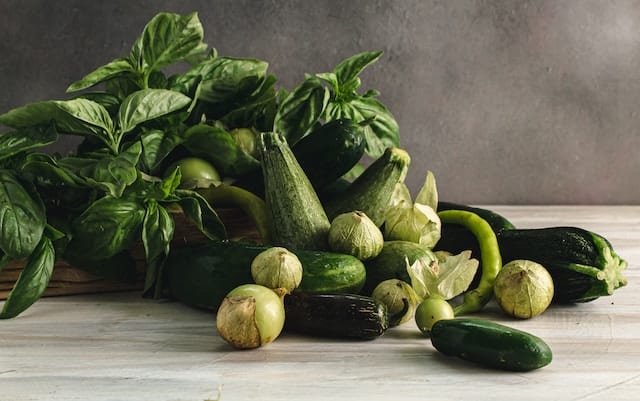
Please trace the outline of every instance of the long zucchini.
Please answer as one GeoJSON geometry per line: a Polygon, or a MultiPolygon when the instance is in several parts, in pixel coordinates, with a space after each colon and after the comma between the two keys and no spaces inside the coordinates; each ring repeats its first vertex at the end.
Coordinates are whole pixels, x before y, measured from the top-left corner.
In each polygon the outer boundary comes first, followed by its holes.
{"type": "Polygon", "coordinates": [[[326,201],[324,206],[329,218],[333,219],[339,214],[358,210],[363,212],[378,226],[382,225],[389,209],[392,196],[397,184],[403,182],[406,176],[410,162],[410,156],[405,150],[398,148],[387,148],[383,154],[365,169],[363,173],[355,179],[341,195],[326,201]]]}
{"type": "Polygon", "coordinates": [[[290,249],[305,250],[324,250],[328,248],[327,237],[330,226],[330,222],[320,201],[312,185],[297,161],[284,137],[276,133],[260,133],[259,138],[259,147],[264,175],[265,193],[265,200],[272,224],[272,244],[290,249]]]}

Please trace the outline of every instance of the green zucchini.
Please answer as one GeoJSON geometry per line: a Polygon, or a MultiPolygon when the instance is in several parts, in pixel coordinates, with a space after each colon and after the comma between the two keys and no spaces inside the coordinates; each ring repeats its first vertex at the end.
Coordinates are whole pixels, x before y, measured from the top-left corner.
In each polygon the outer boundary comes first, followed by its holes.
{"type": "Polygon", "coordinates": [[[389,208],[392,196],[397,184],[404,182],[410,162],[410,156],[404,149],[389,147],[382,155],[366,168],[364,172],[354,180],[340,196],[330,199],[324,204],[328,217],[332,219],[342,213],[358,210],[363,212],[378,226],[382,226],[389,208]]]}
{"type": "MultiPolygon", "coordinates": [[[[361,125],[350,119],[337,119],[320,126],[291,146],[292,152],[314,188],[318,192],[347,173],[362,159],[365,149],[365,140],[361,125]]],[[[233,185],[246,189],[262,197],[264,196],[264,178],[262,169],[256,169],[234,181],[233,185]]]]}
{"type": "Polygon", "coordinates": [[[430,333],[431,341],[436,350],[446,355],[456,357],[492,368],[513,371],[528,371],[544,367],[552,361],[552,351],[546,342],[540,338],[529,333],[497,323],[477,318],[456,318],[439,320],[433,326],[430,333]]]}
{"type": "MultiPolygon", "coordinates": [[[[253,282],[251,274],[251,263],[257,255],[269,247],[265,246],[231,241],[212,241],[185,245],[172,249],[165,263],[165,291],[172,297],[188,305],[207,309],[216,310],[228,292],[239,285],[253,282]]],[[[365,277],[365,268],[362,262],[352,256],[328,252],[308,251],[293,251],[303,264],[303,277],[299,290],[311,293],[329,292],[334,293],[358,293],[362,287],[365,277]]]]}
{"type": "Polygon", "coordinates": [[[577,227],[550,227],[546,228],[505,230],[497,236],[504,263],[517,259],[527,259],[541,264],[549,271],[554,283],[554,295],[553,302],[562,303],[587,302],[603,296],[611,295],[615,290],[628,283],[622,272],[627,266],[627,262],[618,256],[607,239],[593,232],[577,227]]]}
{"type": "Polygon", "coordinates": [[[347,338],[369,340],[374,339],[384,334],[389,325],[386,306],[370,297],[353,294],[318,294],[294,293],[284,297],[284,302],[286,319],[284,329],[312,336],[319,337],[347,338]]]}
{"type": "Polygon", "coordinates": [[[320,201],[312,185],[297,161],[285,139],[278,133],[260,133],[258,143],[261,156],[265,187],[265,200],[272,224],[272,244],[290,249],[303,250],[324,250],[328,249],[327,237],[330,226],[330,222],[320,201]]]}
{"type": "Polygon", "coordinates": [[[412,265],[416,260],[421,259],[428,264],[437,262],[437,258],[434,253],[425,247],[413,242],[395,240],[397,241],[385,241],[381,252],[375,258],[365,261],[366,273],[366,280],[363,288],[362,293],[366,295],[370,295],[378,284],[383,281],[389,279],[398,279],[411,284],[410,278],[407,271],[407,264],[412,265]]]}

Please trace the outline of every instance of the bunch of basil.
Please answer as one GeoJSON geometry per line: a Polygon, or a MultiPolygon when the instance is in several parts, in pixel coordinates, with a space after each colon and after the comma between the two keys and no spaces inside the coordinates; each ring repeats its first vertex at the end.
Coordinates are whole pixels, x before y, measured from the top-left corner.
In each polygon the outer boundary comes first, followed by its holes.
{"type": "Polygon", "coordinates": [[[178,169],[165,176],[162,171],[170,160],[189,154],[207,159],[226,177],[238,177],[259,167],[260,163],[241,149],[230,134],[233,128],[250,127],[259,131],[279,131],[293,144],[320,124],[337,118],[374,119],[364,132],[368,155],[377,157],[389,146],[399,146],[398,125],[389,110],[376,99],[377,91],[358,94],[361,71],[380,57],[381,52],[365,52],[344,60],[332,72],[306,76],[303,82],[290,92],[275,89],[276,78],[267,72],[268,63],[260,60],[222,57],[203,42],[203,29],[196,13],[185,15],[159,13],[147,24],[127,55],[107,63],[70,85],[67,92],[76,94],[66,100],[54,100],[31,103],[0,115],[0,122],[11,129],[0,133],[0,271],[9,261],[24,261],[25,265],[0,313],[0,318],[15,317],[34,303],[47,287],[57,258],[63,258],[77,267],[107,278],[128,279],[135,273],[135,262],[129,251],[136,241],[143,241],[147,265],[144,295],[159,296],[162,264],[169,252],[175,224],[166,206],[178,203],[185,214],[210,239],[226,238],[226,229],[213,208],[197,192],[179,188],[181,176],[178,169]],[[82,136],[81,143],[71,155],[48,154],[43,147],[58,140],[60,135],[82,136]],[[187,71],[166,77],[162,69],[178,62],[186,62],[187,71]],[[100,84],[104,90],[87,90],[100,84]]]}

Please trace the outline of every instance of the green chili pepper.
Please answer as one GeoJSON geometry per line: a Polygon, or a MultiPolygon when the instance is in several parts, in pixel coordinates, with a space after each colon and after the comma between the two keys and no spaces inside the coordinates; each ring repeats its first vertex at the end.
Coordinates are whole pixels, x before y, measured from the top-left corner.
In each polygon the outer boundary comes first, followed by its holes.
{"type": "Polygon", "coordinates": [[[271,226],[269,221],[269,217],[264,200],[251,192],[235,186],[223,184],[215,187],[199,188],[197,190],[214,208],[219,207],[235,207],[239,208],[245,212],[253,222],[262,240],[262,244],[270,244],[271,240],[271,226]]]}
{"type": "Polygon", "coordinates": [[[502,266],[502,260],[496,235],[492,228],[483,218],[472,212],[461,210],[446,210],[438,213],[442,223],[462,225],[472,233],[478,241],[480,249],[482,265],[482,271],[479,283],[476,288],[465,293],[462,303],[454,308],[455,316],[459,315],[476,312],[482,309],[493,296],[493,285],[496,277],[502,266]]]}

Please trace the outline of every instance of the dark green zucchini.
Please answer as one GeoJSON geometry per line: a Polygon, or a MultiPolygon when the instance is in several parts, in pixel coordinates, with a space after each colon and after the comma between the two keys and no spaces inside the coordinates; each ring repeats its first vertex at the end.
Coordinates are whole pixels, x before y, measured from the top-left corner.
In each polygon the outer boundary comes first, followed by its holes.
{"type": "Polygon", "coordinates": [[[554,282],[554,302],[561,303],[584,302],[593,300],[603,296],[611,295],[615,290],[625,285],[627,281],[622,272],[627,266],[627,262],[618,256],[607,239],[593,232],[577,227],[547,227],[549,228],[505,230],[497,235],[500,248],[504,263],[517,259],[525,259],[534,261],[544,266],[550,273],[554,282]]]}
{"type": "Polygon", "coordinates": [[[295,332],[316,337],[347,338],[370,340],[381,336],[389,326],[386,306],[370,297],[352,294],[318,294],[294,293],[284,297],[285,314],[286,318],[284,329],[295,332]]]}
{"type": "Polygon", "coordinates": [[[404,149],[389,147],[382,155],[366,168],[362,174],[357,177],[341,195],[327,200],[324,204],[327,215],[331,220],[340,214],[357,210],[364,212],[378,227],[382,225],[390,207],[391,199],[397,184],[404,182],[411,159],[408,153],[404,149]]]}
{"type": "MultiPolygon", "coordinates": [[[[339,119],[328,122],[316,129],[291,146],[292,152],[316,191],[320,191],[347,173],[362,159],[365,149],[365,140],[361,125],[349,119],[339,119]]],[[[257,169],[237,179],[233,185],[246,189],[264,198],[264,181],[262,169],[257,169]]]]}
{"type": "Polygon", "coordinates": [[[449,356],[453,356],[491,368],[513,371],[528,371],[544,367],[552,361],[552,352],[547,343],[540,338],[529,333],[497,323],[477,318],[457,318],[440,320],[433,325],[430,334],[432,345],[440,352],[449,356]]]}
{"type": "MultiPolygon", "coordinates": [[[[269,247],[265,246],[229,241],[199,243],[173,248],[164,266],[166,292],[172,297],[188,305],[207,309],[216,310],[228,292],[239,285],[253,282],[251,274],[251,263],[258,254],[269,247]]],[[[357,293],[363,287],[365,276],[365,268],[362,262],[352,256],[327,252],[305,251],[293,251],[299,258],[303,266],[303,276],[300,288],[308,292],[357,293]]]]}

